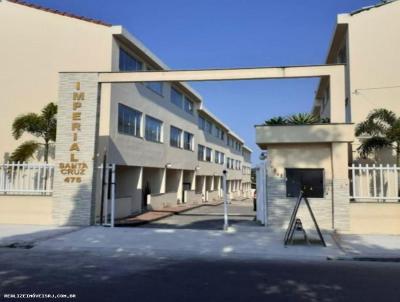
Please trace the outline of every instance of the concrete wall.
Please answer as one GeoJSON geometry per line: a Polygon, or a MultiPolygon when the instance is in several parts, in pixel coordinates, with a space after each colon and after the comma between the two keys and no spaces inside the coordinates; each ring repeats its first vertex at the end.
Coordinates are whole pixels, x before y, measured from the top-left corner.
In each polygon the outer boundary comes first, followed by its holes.
{"type": "Polygon", "coordinates": [[[175,191],[171,193],[157,194],[153,194],[149,195],[148,201],[148,205],[152,210],[163,209],[163,208],[176,206],[178,204],[176,195],[175,191]]]}
{"type": "Polygon", "coordinates": [[[187,190],[186,192],[185,190],[186,197],[185,199],[187,203],[192,204],[199,204],[203,202],[202,198],[202,194],[196,192],[191,190],[187,190]]]}
{"type": "Polygon", "coordinates": [[[174,193],[176,194],[176,198],[180,201],[182,201],[182,192],[183,174],[183,170],[167,169],[166,172],[166,192],[169,193],[174,193]]]}
{"type": "MultiPolygon", "coordinates": [[[[115,218],[122,218],[130,215],[131,213],[131,205],[132,199],[129,197],[125,197],[127,198],[116,198],[115,201],[115,218]]],[[[111,213],[111,206],[110,209],[108,213],[111,213]]]]}
{"type": "Polygon", "coordinates": [[[285,168],[324,168],[325,179],[332,179],[331,153],[330,144],[295,144],[279,145],[269,146],[268,151],[269,152],[270,166],[273,171],[273,176],[284,178],[285,168]]]}
{"type": "Polygon", "coordinates": [[[349,233],[358,234],[393,234],[400,235],[400,203],[350,203],[350,228],[349,233]]]}
{"type": "Polygon", "coordinates": [[[145,189],[147,183],[149,185],[151,191],[151,194],[156,194],[165,193],[166,189],[165,187],[166,183],[166,172],[165,168],[149,168],[145,167],[147,168],[143,168],[143,189],[145,189]]]}
{"type": "Polygon", "coordinates": [[[297,143],[316,143],[339,142],[346,142],[353,141],[354,137],[354,125],[350,124],[318,124],[314,125],[297,125],[275,126],[256,126],[256,143],[262,147],[270,144],[297,143]]]}
{"type": "MultiPolygon", "coordinates": [[[[268,175],[268,205],[267,209],[268,213],[267,222],[268,227],[279,229],[287,229],[288,224],[296,202],[296,198],[286,198],[286,186],[285,179],[268,175]]],[[[332,188],[331,182],[325,182],[325,198],[309,198],[309,201],[320,228],[329,230],[333,229],[332,216],[333,209],[331,192],[332,188]]],[[[305,229],[315,229],[309,213],[304,203],[301,204],[297,217],[301,219],[305,229]]]]}
{"type": "Polygon", "coordinates": [[[212,201],[216,201],[220,199],[219,194],[220,193],[216,190],[214,191],[207,191],[207,201],[211,202],[212,201]]]}
{"type": "Polygon", "coordinates": [[[195,189],[196,193],[203,194],[205,198],[206,186],[206,180],[205,176],[201,176],[197,175],[196,178],[196,185],[195,189]]]}
{"type": "Polygon", "coordinates": [[[190,183],[190,189],[193,190],[195,189],[195,171],[184,170],[183,173],[183,182],[186,183],[190,183]]]}
{"type": "Polygon", "coordinates": [[[138,213],[142,211],[142,181],[141,174],[142,170],[141,167],[135,167],[117,166],[116,173],[116,217],[122,217],[138,213]]]}
{"type": "Polygon", "coordinates": [[[372,109],[379,108],[386,108],[400,114],[400,107],[399,103],[400,95],[400,89],[383,87],[399,86],[397,69],[400,70],[400,59],[399,55],[400,47],[400,37],[398,33],[400,28],[400,2],[396,1],[395,2],[351,16],[349,15],[343,15],[339,16],[339,22],[348,24],[349,43],[348,44],[350,73],[351,111],[352,122],[357,123],[365,119],[365,118],[372,109]],[[369,88],[382,88],[380,89],[367,89],[369,88]]]}
{"type": "MultiPolygon", "coordinates": [[[[357,123],[363,121],[372,110],[378,108],[384,108],[394,111],[399,117],[400,113],[400,106],[399,101],[400,97],[399,78],[397,70],[400,70],[400,37],[398,33],[400,29],[400,2],[396,2],[368,11],[352,16],[344,15],[340,16],[339,21],[348,24],[348,34],[350,38],[348,47],[350,72],[350,90],[351,116],[352,122],[357,123]]],[[[395,152],[392,150],[383,150],[371,156],[371,161],[384,164],[396,164],[395,152]]],[[[359,157],[356,151],[360,144],[358,140],[353,143],[353,158],[356,159],[359,157]]]]}
{"type": "Polygon", "coordinates": [[[0,196],[0,222],[3,224],[27,224],[50,225],[55,224],[52,218],[53,204],[53,198],[50,196],[12,196],[0,196]]]}
{"type": "Polygon", "coordinates": [[[111,46],[112,42],[111,27],[96,24],[4,1],[0,1],[0,18],[2,26],[0,28],[1,45],[0,50],[0,91],[1,89],[0,103],[5,104],[0,113],[0,136],[2,140],[0,147],[0,162],[7,153],[11,153],[22,141],[33,138],[25,134],[18,142],[11,135],[11,126],[14,118],[21,114],[31,112],[38,112],[49,102],[57,102],[59,71],[111,71],[111,46]]]}

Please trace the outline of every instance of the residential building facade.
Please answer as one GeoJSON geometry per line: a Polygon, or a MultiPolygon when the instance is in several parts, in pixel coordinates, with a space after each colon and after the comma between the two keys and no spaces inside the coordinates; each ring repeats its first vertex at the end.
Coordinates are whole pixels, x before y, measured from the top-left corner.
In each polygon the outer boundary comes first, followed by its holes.
{"type": "MultiPolygon", "coordinates": [[[[392,111],[400,115],[399,101],[400,97],[400,79],[397,71],[400,66],[400,58],[398,54],[398,47],[400,40],[398,33],[400,26],[399,16],[400,12],[400,1],[387,1],[387,3],[382,3],[337,16],[337,21],[325,63],[330,64],[344,64],[346,76],[346,95],[345,104],[346,122],[356,124],[364,121],[370,112],[375,109],[384,108],[392,111]]],[[[320,79],[312,112],[323,117],[329,117],[329,88],[328,79],[320,79]]],[[[371,159],[373,163],[383,164],[396,164],[396,158],[393,150],[386,150],[375,153],[371,159]]],[[[357,151],[361,138],[357,138],[352,144],[350,162],[361,160],[357,151]]]]}
{"type": "MultiPolygon", "coordinates": [[[[116,165],[116,218],[139,213],[149,208],[157,209],[184,203],[213,201],[222,198],[222,171],[227,170],[227,191],[230,198],[242,198],[250,196],[250,181],[251,151],[240,137],[205,108],[201,95],[184,82],[150,82],[145,83],[102,83],[98,107],[92,104],[85,109],[85,94],[74,94],[74,112],[67,112],[64,103],[59,103],[57,147],[55,151],[55,166],[67,174],[71,166],[64,165],[59,159],[62,154],[63,147],[71,138],[71,134],[62,135],[64,128],[71,127],[79,133],[72,134],[73,145],[68,146],[68,152],[79,151],[87,145],[96,152],[88,156],[88,161],[93,162],[94,186],[81,190],[94,195],[84,207],[74,209],[77,215],[69,215],[76,200],[66,201],[62,192],[56,193],[51,203],[48,197],[42,197],[47,213],[52,212],[53,218],[45,221],[57,224],[90,224],[100,220],[103,181],[101,165],[105,161],[116,165]],[[65,202],[66,214],[62,216],[54,209],[57,202],[65,202]],[[86,132],[86,126],[97,130],[91,133],[86,132]],[[89,116],[83,118],[87,109],[89,116]]],[[[121,26],[115,26],[99,21],[47,9],[15,0],[0,1],[0,17],[3,25],[0,29],[2,44],[0,51],[1,81],[4,85],[2,100],[10,105],[4,107],[0,121],[1,136],[4,142],[0,147],[0,151],[5,161],[18,144],[11,135],[11,125],[14,118],[20,114],[28,112],[37,112],[50,101],[58,101],[64,83],[62,73],[132,72],[158,70],[168,70],[167,66],[121,26]]],[[[15,197],[12,201],[14,205],[23,203],[22,198],[15,197]]],[[[71,155],[71,162],[78,160],[71,155]]],[[[8,213],[13,210],[7,204],[8,213]]]]}

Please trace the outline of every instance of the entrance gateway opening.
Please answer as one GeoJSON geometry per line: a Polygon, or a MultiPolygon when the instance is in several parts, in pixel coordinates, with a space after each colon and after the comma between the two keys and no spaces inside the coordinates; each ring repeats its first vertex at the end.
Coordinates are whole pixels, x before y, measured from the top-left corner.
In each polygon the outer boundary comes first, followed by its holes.
{"type": "MultiPolygon", "coordinates": [[[[227,180],[224,184],[222,175],[203,175],[200,167],[195,166],[190,170],[174,163],[166,162],[164,166],[155,166],[145,145],[143,151],[139,148],[129,148],[126,138],[115,138],[115,130],[111,125],[119,123],[114,120],[120,111],[131,121],[129,131],[135,136],[142,136],[157,143],[163,133],[159,125],[162,121],[149,116],[138,118],[142,112],[119,106],[112,106],[112,102],[126,98],[124,84],[131,83],[183,82],[200,81],[306,78],[323,77],[330,82],[330,111],[331,123],[341,123],[345,122],[344,97],[344,65],[318,65],[316,66],[302,66],[255,68],[207,70],[128,72],[89,73],[82,72],[61,73],[60,90],[60,116],[71,116],[73,120],[61,121],[58,126],[59,136],[57,147],[57,162],[62,163],[81,162],[87,167],[77,175],[69,175],[69,182],[65,183],[65,174],[56,171],[54,188],[57,208],[55,215],[56,221],[61,224],[72,221],[76,224],[93,224],[102,220],[113,224],[114,220],[110,213],[116,218],[121,217],[121,212],[139,212],[144,208],[161,208],[166,206],[170,200],[178,199],[183,203],[194,200],[201,205],[205,200],[223,199],[223,188],[226,184],[228,193],[237,191],[243,185],[234,179],[229,179],[229,169],[227,180]],[[105,166],[114,171],[118,192],[112,191],[113,183],[112,176],[104,178],[99,168],[105,166]],[[131,153],[147,164],[137,165],[125,162],[131,153]],[[150,129],[143,130],[144,119],[151,125],[150,129]],[[132,198],[141,201],[138,208],[131,202],[132,198]],[[76,139],[75,131],[79,131],[81,138],[76,139]],[[71,149],[68,140],[75,146],[71,149]],[[74,113],[79,109],[79,114],[74,113]]],[[[265,181],[258,191],[257,220],[264,225],[268,225],[267,187],[265,181]]],[[[191,216],[214,215],[220,229],[223,224],[223,212],[211,213],[195,213],[191,216]]],[[[183,142],[192,152],[197,149],[185,138],[186,133],[182,133],[183,142]]],[[[231,200],[236,196],[232,195],[227,197],[231,200]]],[[[176,215],[176,219],[185,215],[176,215]]],[[[208,156],[206,149],[203,156],[208,156]]],[[[128,93],[127,98],[134,97],[128,93]]],[[[258,144],[263,149],[263,143],[258,144]]],[[[252,203],[248,208],[252,209],[252,203]]],[[[251,194],[246,197],[252,198],[251,194]]]]}

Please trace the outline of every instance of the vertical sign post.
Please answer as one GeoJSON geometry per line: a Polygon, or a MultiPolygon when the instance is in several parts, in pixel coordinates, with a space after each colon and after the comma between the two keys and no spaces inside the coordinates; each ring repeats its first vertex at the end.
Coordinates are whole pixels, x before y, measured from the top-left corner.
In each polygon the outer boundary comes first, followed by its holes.
{"type": "Polygon", "coordinates": [[[54,224],[61,225],[89,225],[95,223],[95,206],[94,193],[97,161],[96,156],[96,142],[97,138],[99,85],[97,73],[60,73],[59,78],[58,108],[57,119],[57,129],[56,156],[55,161],[53,198],[54,206],[52,211],[54,224]]]}
{"type": "Polygon", "coordinates": [[[117,165],[113,164],[111,166],[111,221],[110,225],[113,229],[114,226],[115,214],[115,171],[116,166],[117,165]]]}
{"type": "Polygon", "coordinates": [[[223,189],[224,207],[224,226],[223,228],[225,231],[228,230],[229,223],[228,218],[228,208],[227,191],[227,185],[226,187],[227,179],[227,172],[225,169],[223,172],[223,189]]]}
{"type": "Polygon", "coordinates": [[[256,216],[257,220],[263,224],[267,228],[267,211],[268,207],[267,202],[268,204],[267,183],[267,173],[268,175],[267,167],[268,169],[266,157],[264,153],[260,158],[261,162],[258,164],[256,172],[256,181],[257,183],[256,188],[257,192],[256,196],[257,208],[256,216]]]}

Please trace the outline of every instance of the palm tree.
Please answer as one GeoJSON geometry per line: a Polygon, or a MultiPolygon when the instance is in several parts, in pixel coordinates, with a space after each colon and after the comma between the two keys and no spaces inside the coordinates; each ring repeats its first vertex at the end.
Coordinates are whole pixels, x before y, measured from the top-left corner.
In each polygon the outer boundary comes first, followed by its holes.
{"type": "Polygon", "coordinates": [[[355,132],[356,136],[366,135],[368,137],[362,140],[362,143],[358,149],[362,157],[364,157],[370,154],[374,151],[386,148],[390,148],[396,151],[396,159],[397,165],[400,165],[400,118],[392,111],[385,109],[374,109],[368,116],[366,120],[358,124],[355,132]]]}
{"type": "Polygon", "coordinates": [[[264,121],[264,125],[270,126],[285,125],[308,125],[322,123],[330,123],[330,119],[327,117],[321,118],[313,114],[307,113],[296,113],[298,114],[294,114],[287,117],[278,116],[270,118],[271,119],[264,121]]]}
{"type": "Polygon", "coordinates": [[[265,125],[271,126],[272,125],[286,125],[287,123],[287,121],[285,117],[277,116],[278,117],[273,117],[268,120],[265,121],[265,125]]]}
{"type": "Polygon", "coordinates": [[[36,137],[43,139],[44,143],[31,140],[27,141],[21,144],[10,156],[11,161],[22,162],[26,161],[30,158],[43,146],[44,148],[44,160],[47,164],[49,155],[49,149],[52,142],[55,142],[56,138],[56,123],[57,105],[51,102],[42,109],[41,114],[31,113],[18,116],[14,121],[12,127],[12,133],[15,139],[19,139],[24,133],[28,133],[36,137]]]}
{"type": "Polygon", "coordinates": [[[312,114],[308,113],[296,113],[298,114],[294,114],[288,117],[288,124],[295,125],[302,125],[315,124],[319,122],[319,118],[316,116],[312,114]]]}

